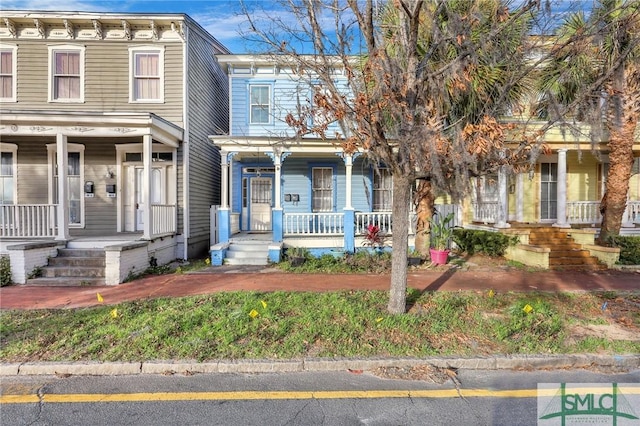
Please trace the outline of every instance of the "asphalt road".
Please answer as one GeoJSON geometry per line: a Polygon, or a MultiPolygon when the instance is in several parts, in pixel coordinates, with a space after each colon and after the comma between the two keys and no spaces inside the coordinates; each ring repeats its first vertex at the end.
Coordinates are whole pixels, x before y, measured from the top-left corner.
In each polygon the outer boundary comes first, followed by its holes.
{"type": "MultiPolygon", "coordinates": [[[[542,371],[513,371],[467,370],[457,372],[458,386],[451,379],[439,384],[431,380],[438,377],[421,376],[421,380],[402,380],[376,376],[374,372],[346,371],[317,373],[156,375],[130,376],[23,376],[3,377],[0,383],[0,425],[324,425],[534,425],[538,424],[538,383],[599,383],[608,389],[612,383],[629,384],[626,397],[632,406],[640,407],[640,370],[612,373],[580,370],[542,371]]],[[[626,424],[619,418],[617,425],[638,424],[639,420],[626,424]]]]}

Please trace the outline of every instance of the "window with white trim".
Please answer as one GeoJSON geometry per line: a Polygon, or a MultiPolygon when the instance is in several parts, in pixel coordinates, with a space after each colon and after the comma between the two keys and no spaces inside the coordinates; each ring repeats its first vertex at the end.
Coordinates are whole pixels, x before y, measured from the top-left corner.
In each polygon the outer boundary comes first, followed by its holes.
{"type": "Polygon", "coordinates": [[[333,212],[333,169],[330,167],[314,167],[312,170],[312,212],[333,212]]]}
{"type": "Polygon", "coordinates": [[[50,62],[50,77],[51,75],[49,97],[50,101],[59,102],[84,102],[84,47],[72,46],[49,46],[50,62]]]}
{"type": "Polygon", "coordinates": [[[0,151],[0,204],[16,204],[16,168],[17,146],[14,144],[2,143],[2,151],[0,151]]]}
{"type": "Polygon", "coordinates": [[[131,76],[130,93],[130,100],[133,102],[162,102],[164,99],[164,51],[156,48],[136,48],[130,50],[130,72],[131,76]]]}
{"type": "MultiPolygon", "coordinates": [[[[70,227],[84,227],[84,194],[83,190],[84,168],[84,146],[77,144],[68,144],[67,148],[68,152],[67,163],[67,199],[69,214],[68,218],[70,227]]],[[[57,161],[57,151],[55,143],[47,145],[49,156],[49,160],[51,168],[50,189],[50,204],[59,204],[58,185],[59,168],[57,161]]]]}
{"type": "Polygon", "coordinates": [[[250,124],[269,124],[271,119],[271,106],[270,97],[271,87],[268,85],[249,85],[250,102],[250,124]]]}
{"type": "Polygon", "coordinates": [[[4,46],[0,45],[0,100],[7,102],[16,102],[16,50],[17,50],[15,46],[4,46]]]}
{"type": "Polygon", "coordinates": [[[373,180],[373,211],[388,211],[392,210],[392,201],[393,197],[392,194],[393,182],[390,170],[385,168],[381,168],[374,171],[373,180]]]}

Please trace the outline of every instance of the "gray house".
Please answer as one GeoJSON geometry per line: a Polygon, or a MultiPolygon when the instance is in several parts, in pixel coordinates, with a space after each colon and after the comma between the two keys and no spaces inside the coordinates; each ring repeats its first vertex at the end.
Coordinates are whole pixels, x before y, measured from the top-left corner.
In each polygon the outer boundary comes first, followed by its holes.
{"type": "Polygon", "coordinates": [[[220,162],[218,150],[208,141],[208,136],[228,132],[228,85],[226,75],[217,64],[216,55],[230,52],[187,15],[8,11],[0,11],[0,134],[1,142],[0,195],[0,252],[10,255],[14,282],[25,282],[32,271],[44,269],[44,276],[117,284],[130,274],[146,269],[150,262],[159,264],[206,254],[210,244],[210,205],[220,203],[220,162]],[[58,257],[98,257],[85,267],[72,268],[58,257]]]}

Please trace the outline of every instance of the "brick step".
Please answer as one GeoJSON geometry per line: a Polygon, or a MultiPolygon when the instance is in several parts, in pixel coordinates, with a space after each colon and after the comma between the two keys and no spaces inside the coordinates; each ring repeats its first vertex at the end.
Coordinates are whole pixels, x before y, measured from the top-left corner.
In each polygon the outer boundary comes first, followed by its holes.
{"type": "Polygon", "coordinates": [[[550,258],[564,258],[562,257],[571,258],[591,258],[592,256],[588,250],[574,249],[576,250],[552,250],[549,255],[550,258]]]}
{"type": "Polygon", "coordinates": [[[104,286],[105,282],[104,278],[94,278],[72,277],[53,277],[51,278],[36,278],[28,279],[25,284],[27,286],[36,286],[59,287],[100,286],[104,286]]]}
{"type": "Polygon", "coordinates": [[[561,271],[602,271],[607,270],[606,265],[599,264],[575,265],[570,265],[563,264],[559,265],[550,265],[550,270],[561,271]]]}
{"type": "Polygon", "coordinates": [[[597,258],[589,257],[585,258],[581,257],[549,257],[549,265],[601,265],[597,258]]]}
{"type": "Polygon", "coordinates": [[[101,257],[53,257],[49,259],[49,266],[58,267],[105,267],[105,256],[101,257]]]}

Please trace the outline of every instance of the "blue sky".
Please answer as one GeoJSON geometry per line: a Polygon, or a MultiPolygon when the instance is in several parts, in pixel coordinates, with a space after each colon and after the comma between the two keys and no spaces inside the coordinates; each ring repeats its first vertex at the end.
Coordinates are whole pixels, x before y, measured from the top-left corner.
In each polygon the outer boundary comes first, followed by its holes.
{"type": "MultiPolygon", "coordinates": [[[[134,1],[55,0],[0,0],[0,8],[4,10],[41,10],[99,12],[152,13],[186,13],[226,46],[234,53],[244,53],[246,49],[245,42],[237,33],[245,19],[239,14],[240,6],[240,1],[204,0],[174,1],[155,0],[151,1],[134,1]]],[[[267,8],[272,2],[268,0],[261,0],[261,5],[267,8]]]]}

